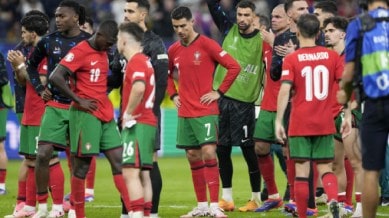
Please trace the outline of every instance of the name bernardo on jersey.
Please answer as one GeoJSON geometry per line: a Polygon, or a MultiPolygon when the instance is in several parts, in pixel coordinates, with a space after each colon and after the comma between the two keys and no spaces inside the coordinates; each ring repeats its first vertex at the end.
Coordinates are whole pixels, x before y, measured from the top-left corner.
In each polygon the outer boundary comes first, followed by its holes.
{"type": "Polygon", "coordinates": [[[303,61],[311,61],[324,60],[329,58],[329,56],[328,52],[316,52],[318,53],[304,54],[298,54],[298,59],[300,62],[303,61]]]}

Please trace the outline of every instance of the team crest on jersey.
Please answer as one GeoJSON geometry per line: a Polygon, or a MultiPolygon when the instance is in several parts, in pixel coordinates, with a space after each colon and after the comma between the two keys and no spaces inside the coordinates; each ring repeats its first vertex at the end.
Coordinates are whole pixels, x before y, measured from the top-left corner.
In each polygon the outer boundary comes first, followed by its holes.
{"type": "Polygon", "coordinates": [[[68,62],[69,62],[73,61],[74,57],[74,54],[70,52],[65,56],[65,61],[68,62]]]}
{"type": "Polygon", "coordinates": [[[197,50],[194,54],[194,61],[193,61],[195,65],[200,65],[201,62],[200,57],[201,57],[201,53],[198,51],[197,50]]]}
{"type": "Polygon", "coordinates": [[[86,143],[86,145],[85,146],[88,151],[91,149],[91,144],[90,143],[86,143]]]}

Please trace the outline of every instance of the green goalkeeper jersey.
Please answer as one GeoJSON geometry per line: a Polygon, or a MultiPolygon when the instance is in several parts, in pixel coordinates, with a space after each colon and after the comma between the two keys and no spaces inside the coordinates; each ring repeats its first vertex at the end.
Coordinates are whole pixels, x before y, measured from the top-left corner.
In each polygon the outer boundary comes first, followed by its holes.
{"type": "MultiPolygon", "coordinates": [[[[262,56],[262,38],[257,30],[253,36],[242,36],[239,32],[238,27],[235,23],[226,36],[222,45],[222,48],[235,58],[239,63],[241,67],[241,71],[229,89],[224,95],[227,97],[241,101],[253,103],[258,99],[262,84],[263,76],[264,72],[262,56]]],[[[225,77],[227,72],[225,68],[220,65],[218,65],[215,72],[213,87],[216,91],[217,90],[225,77]]]]}

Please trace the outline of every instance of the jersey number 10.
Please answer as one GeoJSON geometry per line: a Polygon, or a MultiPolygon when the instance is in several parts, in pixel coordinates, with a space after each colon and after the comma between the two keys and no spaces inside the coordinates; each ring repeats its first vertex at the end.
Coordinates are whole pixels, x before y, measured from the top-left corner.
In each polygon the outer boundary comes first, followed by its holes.
{"type": "Polygon", "coordinates": [[[313,100],[313,96],[315,96],[315,98],[319,100],[323,100],[327,98],[329,90],[329,72],[326,66],[322,65],[318,65],[313,68],[313,70],[311,66],[307,66],[302,69],[301,73],[302,77],[305,77],[305,85],[306,93],[305,97],[306,101],[311,101],[313,100]]]}

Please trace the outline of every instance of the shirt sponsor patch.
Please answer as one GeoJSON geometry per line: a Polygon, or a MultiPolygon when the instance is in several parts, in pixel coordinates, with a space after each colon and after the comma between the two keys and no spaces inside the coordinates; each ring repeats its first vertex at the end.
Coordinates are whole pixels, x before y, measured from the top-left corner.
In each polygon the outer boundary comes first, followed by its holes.
{"type": "Polygon", "coordinates": [[[223,50],[224,51],[222,51],[218,54],[222,57],[227,54],[227,52],[223,50]]]}
{"type": "Polygon", "coordinates": [[[71,53],[69,53],[65,56],[65,60],[66,62],[70,62],[73,61],[74,57],[74,54],[70,52],[71,53]]]}
{"type": "Polygon", "coordinates": [[[290,75],[289,74],[289,70],[283,70],[282,72],[282,76],[290,75]]]}
{"type": "Polygon", "coordinates": [[[133,78],[140,77],[145,77],[145,73],[143,72],[134,72],[133,74],[133,78]]]}
{"type": "Polygon", "coordinates": [[[158,54],[157,57],[158,60],[164,59],[168,59],[168,55],[166,54],[158,54]]]}

